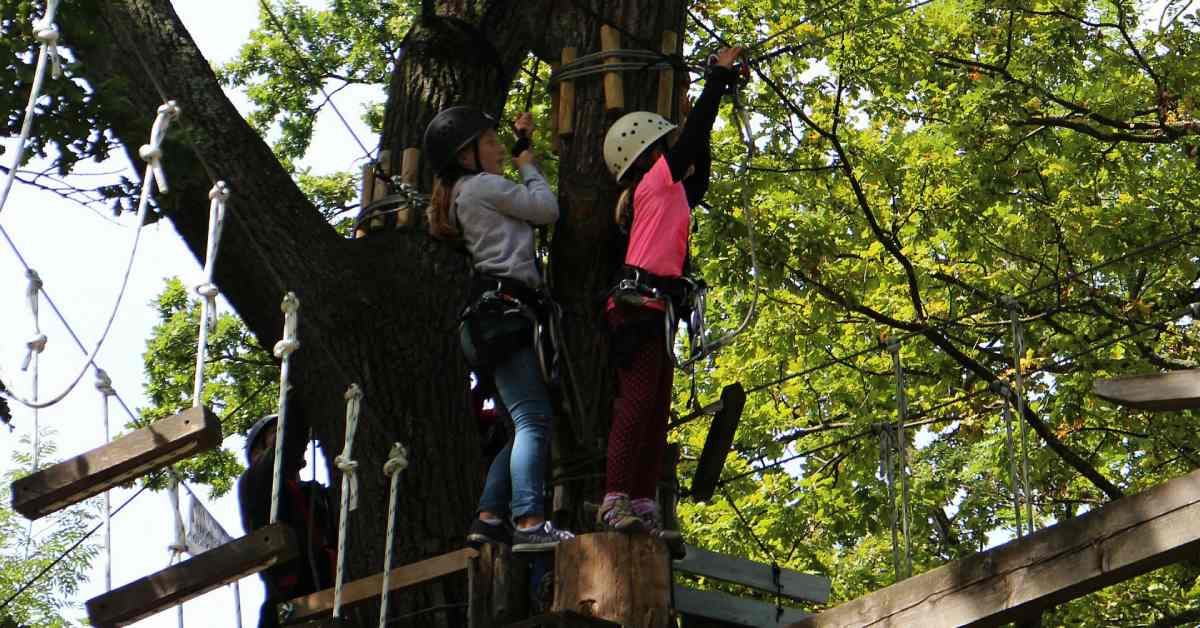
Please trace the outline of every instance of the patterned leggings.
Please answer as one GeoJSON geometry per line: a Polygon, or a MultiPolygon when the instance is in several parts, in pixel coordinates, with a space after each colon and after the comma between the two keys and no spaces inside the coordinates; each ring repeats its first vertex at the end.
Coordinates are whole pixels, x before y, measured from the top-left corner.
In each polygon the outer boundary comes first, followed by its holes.
{"type": "MultiPolygon", "coordinates": [[[[672,399],[673,367],[666,351],[662,315],[659,311],[648,325],[638,325],[636,342],[626,356],[618,361],[618,395],[614,402],[612,425],[609,436],[607,454],[606,493],[626,493],[632,498],[655,498],[666,444],[669,411],[672,399]]],[[[618,327],[616,333],[634,333],[629,326],[618,327]]]]}

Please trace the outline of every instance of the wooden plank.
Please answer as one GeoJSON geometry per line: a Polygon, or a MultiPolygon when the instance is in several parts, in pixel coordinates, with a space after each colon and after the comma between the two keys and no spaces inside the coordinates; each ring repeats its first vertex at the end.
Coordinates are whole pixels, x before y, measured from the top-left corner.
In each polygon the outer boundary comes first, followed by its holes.
{"type": "Polygon", "coordinates": [[[206,408],[189,408],[181,413],[160,420],[149,426],[119,437],[109,443],[12,482],[12,508],[28,518],[36,519],[101,493],[113,487],[198,453],[218,447],[222,439],[219,418],[206,408]]]}
{"type": "Polygon", "coordinates": [[[958,626],[999,626],[1037,616],[1044,609],[1181,560],[1194,557],[1200,545],[1200,469],[1143,492],[1119,500],[1021,539],[943,566],[842,605],[795,624],[793,628],[818,628],[869,625],[881,628],[919,625],[923,628],[958,626]]]}
{"type": "MultiPolygon", "coordinates": [[[[776,593],[776,586],[770,565],[710,551],[689,545],[686,557],[674,562],[675,571],[711,578],[745,586],[772,594],[776,593]]],[[[812,575],[788,569],[780,569],[779,580],[779,592],[784,596],[792,599],[823,603],[828,600],[831,589],[831,580],[827,577],[812,575]]]]}
{"type": "Polygon", "coordinates": [[[707,501],[712,498],[718,483],[727,456],[730,451],[745,403],[746,395],[740,383],[736,383],[723,388],[720,399],[721,407],[715,414],[697,465],[691,489],[691,497],[697,501],[707,501]]]}
{"type": "Polygon", "coordinates": [[[620,628],[620,624],[571,611],[555,611],[506,625],[503,628],[537,628],[542,627],[565,628],[620,628]]]}
{"type": "Polygon", "coordinates": [[[296,540],[290,528],[283,524],[273,524],[259,529],[236,540],[91,599],[85,603],[92,625],[107,628],[127,625],[279,563],[294,559],[298,554],[296,540]]]}
{"type": "Polygon", "coordinates": [[[721,591],[701,591],[674,584],[674,599],[676,612],[687,616],[700,617],[730,624],[750,627],[783,626],[807,618],[810,614],[796,608],[782,607],[782,614],[774,604],[738,597],[721,591]]]}
{"type": "MultiPolygon", "coordinates": [[[[414,563],[395,568],[391,572],[389,578],[389,589],[393,591],[467,569],[470,560],[477,557],[479,553],[475,549],[466,548],[414,563]]],[[[289,620],[294,621],[314,617],[332,611],[334,593],[333,589],[326,589],[309,595],[293,599],[286,603],[290,606],[289,620]]],[[[342,595],[343,607],[379,596],[381,592],[383,574],[379,573],[343,584],[342,595]]]]}
{"type": "Polygon", "coordinates": [[[1097,396],[1122,406],[1145,410],[1164,411],[1200,409],[1200,369],[1194,369],[1146,375],[1094,380],[1093,391],[1097,396]]]}

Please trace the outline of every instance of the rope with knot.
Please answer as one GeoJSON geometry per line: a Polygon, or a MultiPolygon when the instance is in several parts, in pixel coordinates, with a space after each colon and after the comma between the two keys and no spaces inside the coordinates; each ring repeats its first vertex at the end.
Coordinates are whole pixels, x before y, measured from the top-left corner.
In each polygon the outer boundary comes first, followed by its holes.
{"type": "Polygon", "coordinates": [[[39,354],[44,351],[48,338],[40,329],[39,304],[39,293],[43,286],[43,281],[35,270],[29,268],[25,273],[28,280],[26,292],[26,301],[33,320],[34,333],[26,343],[27,351],[21,366],[22,372],[27,370],[35,354],[39,354]]]}
{"type": "Polygon", "coordinates": [[[345,545],[347,530],[348,512],[357,508],[357,482],[356,471],[359,464],[351,458],[354,437],[357,427],[363,394],[358,384],[354,383],[349,386],[344,396],[347,402],[346,413],[345,443],[342,453],[335,457],[334,462],[338,469],[342,471],[341,498],[339,522],[337,566],[334,589],[334,601],[332,613],[333,618],[340,618],[342,595],[342,586],[344,579],[345,545]]]}
{"type": "Polygon", "coordinates": [[[394,525],[398,499],[400,474],[408,465],[407,450],[398,442],[393,444],[383,468],[384,473],[390,478],[390,491],[385,548],[385,557],[382,576],[381,599],[379,622],[379,628],[384,628],[387,624],[388,599],[390,591],[390,573],[392,561],[394,540],[394,525]]]}
{"type": "Polygon", "coordinates": [[[57,47],[59,33],[54,20],[60,0],[47,0],[45,15],[33,23],[33,32],[41,44],[29,98],[24,113],[16,149],[2,189],[0,189],[0,212],[2,212],[11,191],[19,167],[23,160],[31,132],[36,103],[40,98],[45,78],[47,62],[52,64],[55,79],[61,77],[61,64],[57,47]]]}
{"type": "Polygon", "coordinates": [[[222,181],[218,181],[209,192],[210,203],[209,226],[204,270],[205,280],[194,289],[204,298],[201,304],[201,311],[193,392],[193,407],[201,407],[203,403],[204,368],[209,333],[215,331],[216,321],[216,298],[219,292],[213,281],[214,270],[229,192],[228,186],[222,181]]]}
{"type": "Polygon", "coordinates": [[[282,300],[281,309],[285,316],[283,338],[274,345],[274,355],[282,360],[280,372],[280,382],[276,426],[270,524],[278,522],[279,506],[279,497],[282,484],[282,469],[287,400],[290,387],[289,378],[291,356],[299,347],[297,332],[299,313],[299,302],[294,292],[288,292],[282,300]]]}
{"type": "MultiPolygon", "coordinates": [[[[110,442],[109,406],[109,397],[116,395],[111,379],[104,369],[97,367],[95,371],[95,387],[102,397],[102,412],[105,440],[106,444],[110,442]]],[[[109,491],[104,491],[103,498],[105,570],[105,591],[111,591],[112,587],[111,521],[111,507],[109,491]]]]}

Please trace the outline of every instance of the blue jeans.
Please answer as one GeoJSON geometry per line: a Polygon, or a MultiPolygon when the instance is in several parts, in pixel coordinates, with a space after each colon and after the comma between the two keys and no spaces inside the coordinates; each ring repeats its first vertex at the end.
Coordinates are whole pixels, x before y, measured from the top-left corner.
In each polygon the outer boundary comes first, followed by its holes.
{"type": "MultiPolygon", "coordinates": [[[[513,519],[544,514],[544,483],[546,460],[549,449],[552,406],[532,344],[526,344],[506,356],[494,367],[493,376],[500,403],[504,404],[515,425],[515,436],[495,458],[489,470],[478,510],[504,515],[509,513],[513,519]]],[[[464,352],[474,351],[467,333],[461,336],[464,352]]]]}

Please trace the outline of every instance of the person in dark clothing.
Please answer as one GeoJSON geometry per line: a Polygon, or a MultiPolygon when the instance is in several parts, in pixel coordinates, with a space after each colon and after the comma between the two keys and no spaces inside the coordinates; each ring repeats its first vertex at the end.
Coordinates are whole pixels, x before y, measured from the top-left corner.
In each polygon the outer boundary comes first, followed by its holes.
{"type": "MultiPolygon", "coordinates": [[[[276,606],[289,600],[331,587],[333,583],[336,560],[336,520],[328,488],[316,482],[300,481],[300,470],[305,467],[304,450],[307,444],[299,421],[293,421],[289,410],[289,427],[286,432],[283,450],[283,484],[280,491],[278,521],[292,528],[299,546],[299,557],[260,572],[266,591],[260,613],[259,628],[272,628],[280,625],[276,606]]],[[[247,469],[238,481],[238,497],[243,528],[247,534],[269,524],[272,496],[277,415],[269,415],[259,420],[247,433],[246,444],[247,469]]]]}
{"type": "Polygon", "coordinates": [[[742,52],[739,47],[719,51],[709,69],[703,90],[676,141],[668,146],[668,138],[677,127],[657,114],[643,111],[630,113],[617,120],[606,134],[603,156],[613,176],[624,189],[614,219],[628,235],[621,275],[604,312],[611,329],[618,386],[607,450],[605,497],[598,514],[598,524],[603,528],[627,532],[645,531],[662,539],[677,552],[683,546],[677,531],[665,530],[655,497],[666,441],[674,369],[665,334],[678,321],[663,318],[688,309],[686,280],[691,213],[708,189],[711,165],[711,132],[722,96],[732,91],[738,76],[732,65],[742,52]]]}

